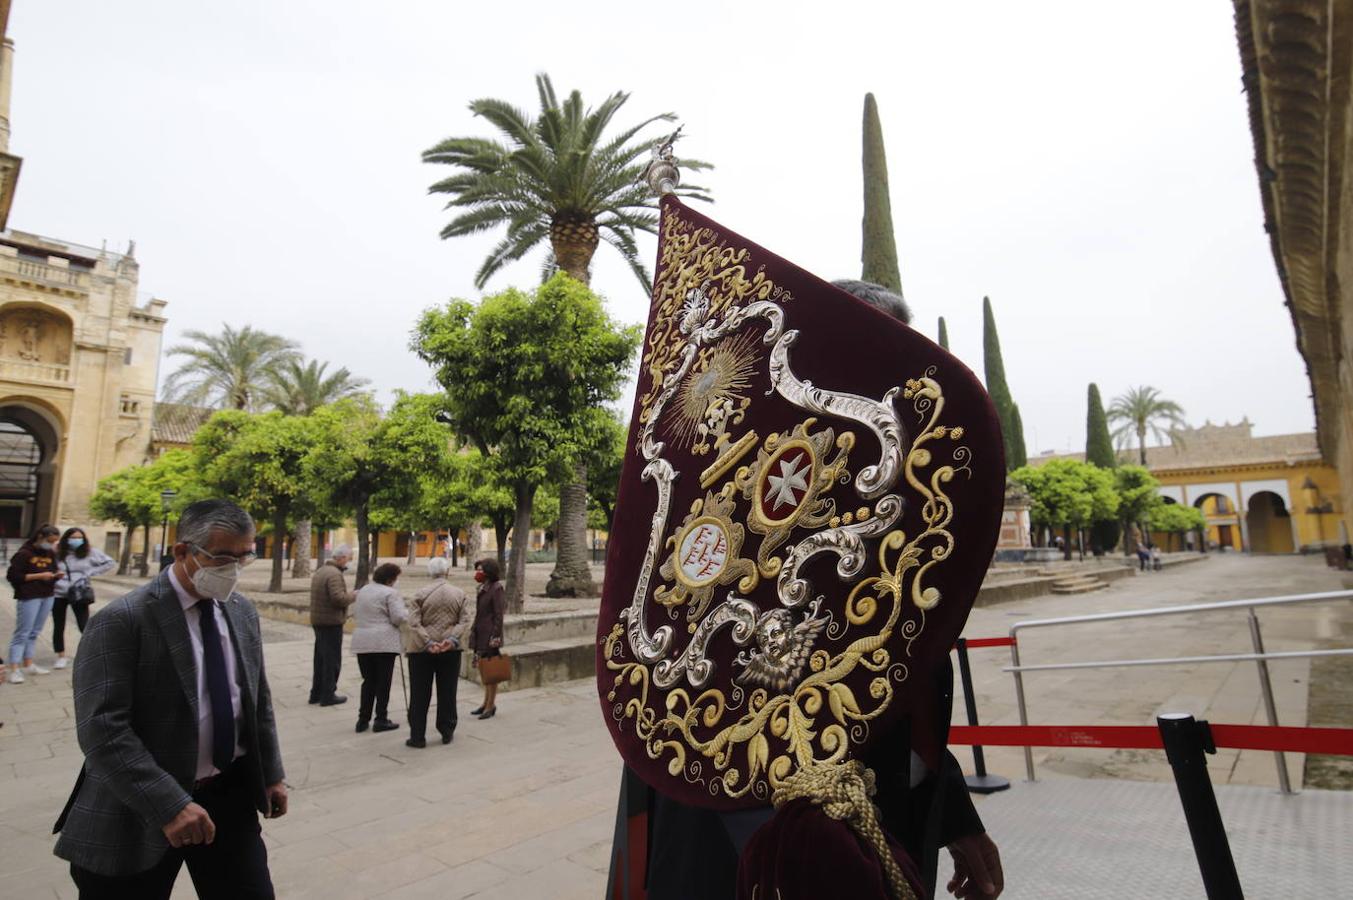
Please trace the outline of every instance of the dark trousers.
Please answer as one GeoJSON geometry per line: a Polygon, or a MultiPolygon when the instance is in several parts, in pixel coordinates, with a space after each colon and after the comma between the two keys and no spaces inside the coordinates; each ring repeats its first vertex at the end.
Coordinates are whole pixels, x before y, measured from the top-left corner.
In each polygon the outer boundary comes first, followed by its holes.
{"type": "Polygon", "coordinates": [[[388,704],[391,688],[393,671],[398,653],[358,653],[357,659],[362,678],[360,698],[359,720],[365,722],[370,720],[374,708],[375,716],[378,721],[388,719],[388,704]]]}
{"type": "Polygon", "coordinates": [[[65,652],[64,631],[68,605],[72,611],[79,631],[83,633],[89,618],[90,603],[69,604],[65,597],[55,597],[52,612],[53,632],[52,643],[54,651],[59,654],[65,652]]]}
{"type": "Polygon", "coordinates": [[[248,783],[248,767],[237,761],[228,773],[193,794],[193,799],[207,811],[216,827],[215,839],[211,844],[169,849],[159,863],[151,869],[130,876],[116,877],[100,875],[73,865],[70,873],[79,891],[79,900],[168,900],[181,867],[186,863],[198,897],[204,900],[273,900],[275,895],[268,867],[267,853],[248,783]]]}
{"type": "Polygon", "coordinates": [[[462,651],[455,650],[436,654],[421,652],[408,655],[410,689],[409,712],[410,737],[415,740],[425,739],[427,716],[435,679],[437,697],[436,730],[442,734],[454,733],[457,723],[456,699],[462,651]]]}
{"type": "Polygon", "coordinates": [[[322,702],[332,697],[335,693],[341,666],[342,641],[343,629],[342,625],[314,625],[313,629],[315,634],[312,681],[312,685],[309,698],[311,702],[322,702]]]}

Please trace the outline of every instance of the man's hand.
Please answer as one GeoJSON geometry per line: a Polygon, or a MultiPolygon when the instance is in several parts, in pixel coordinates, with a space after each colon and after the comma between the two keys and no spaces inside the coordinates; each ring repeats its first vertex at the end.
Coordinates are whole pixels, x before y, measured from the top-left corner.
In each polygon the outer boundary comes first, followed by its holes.
{"type": "Polygon", "coordinates": [[[954,860],[954,877],[948,882],[947,890],[962,900],[978,900],[998,897],[1003,889],[1003,875],[997,846],[985,832],[959,838],[947,846],[954,860]]]}
{"type": "Polygon", "coordinates": [[[170,845],[176,848],[188,846],[209,844],[213,842],[216,831],[215,825],[204,808],[194,802],[190,802],[168,823],[161,828],[170,845]]]}
{"type": "Polygon", "coordinates": [[[269,807],[268,818],[278,818],[286,814],[288,805],[288,794],[286,786],[282,781],[265,788],[269,807]]]}

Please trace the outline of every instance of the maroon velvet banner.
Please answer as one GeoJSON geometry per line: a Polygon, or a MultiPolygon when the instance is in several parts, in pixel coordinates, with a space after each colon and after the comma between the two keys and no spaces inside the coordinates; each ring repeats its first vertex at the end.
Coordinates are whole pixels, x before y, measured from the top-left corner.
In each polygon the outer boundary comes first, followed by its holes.
{"type": "Polygon", "coordinates": [[[808,767],[861,755],[903,716],[912,715],[913,746],[934,764],[941,738],[929,727],[937,694],[932,675],[958,637],[993,554],[1004,497],[1005,474],[999,425],[983,386],[961,362],[908,326],[669,198],[663,201],[658,266],[608,558],[598,631],[598,689],[605,718],[621,754],[642,778],[680,801],[721,808],[764,805],[786,778],[808,767]]]}

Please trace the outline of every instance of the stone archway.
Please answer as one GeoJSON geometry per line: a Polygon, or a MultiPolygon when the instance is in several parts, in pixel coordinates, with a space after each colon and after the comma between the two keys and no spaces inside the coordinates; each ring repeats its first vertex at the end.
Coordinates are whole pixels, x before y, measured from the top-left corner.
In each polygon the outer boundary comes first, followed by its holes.
{"type": "Polygon", "coordinates": [[[1202,511],[1208,523],[1206,530],[1209,541],[1221,548],[1245,550],[1244,537],[1241,527],[1241,519],[1232,499],[1223,493],[1215,492],[1207,492],[1193,499],[1192,505],[1202,511]]]}
{"type": "Polygon", "coordinates": [[[1246,520],[1251,552],[1260,553],[1292,553],[1296,551],[1291,516],[1282,497],[1271,491],[1259,491],[1249,498],[1246,520]]]}
{"type": "Polygon", "coordinates": [[[21,542],[39,525],[53,521],[58,480],[57,463],[60,447],[59,429],[45,414],[32,407],[11,402],[0,405],[0,538],[10,547],[17,538],[21,542]]]}

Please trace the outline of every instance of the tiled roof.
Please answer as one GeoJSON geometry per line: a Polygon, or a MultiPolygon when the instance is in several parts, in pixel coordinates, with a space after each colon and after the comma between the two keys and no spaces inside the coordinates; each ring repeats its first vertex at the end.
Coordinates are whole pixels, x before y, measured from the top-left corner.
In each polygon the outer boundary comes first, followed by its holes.
{"type": "Polygon", "coordinates": [[[175,403],[157,402],[154,408],[152,427],[152,443],[186,445],[191,443],[196,432],[216,410],[175,403]]]}
{"type": "MultiPolygon", "coordinates": [[[[1250,465],[1275,464],[1285,465],[1300,462],[1319,462],[1321,458],[1315,432],[1307,432],[1256,437],[1252,436],[1252,425],[1247,419],[1237,424],[1215,425],[1208,423],[1201,427],[1180,432],[1177,440],[1168,446],[1146,447],[1147,469],[1161,472],[1175,470],[1250,465]]],[[[1084,453],[1069,454],[1046,454],[1029,459],[1029,464],[1036,466],[1054,459],[1070,458],[1083,461],[1084,453]]],[[[1136,463],[1138,458],[1135,447],[1118,453],[1121,461],[1136,463]]]]}

